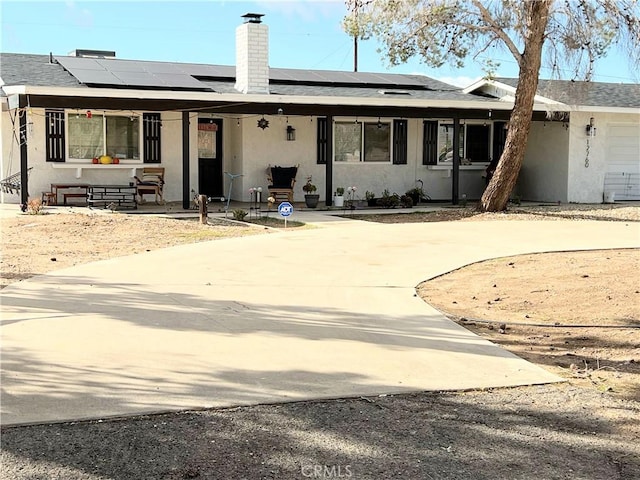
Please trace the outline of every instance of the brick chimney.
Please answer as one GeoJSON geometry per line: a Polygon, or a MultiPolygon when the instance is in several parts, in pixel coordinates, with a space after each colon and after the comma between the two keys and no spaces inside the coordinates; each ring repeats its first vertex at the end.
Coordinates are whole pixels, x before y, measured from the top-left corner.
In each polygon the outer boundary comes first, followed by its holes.
{"type": "Polygon", "coordinates": [[[236,78],[235,89],[243,93],[269,94],[268,34],[268,26],[261,21],[262,14],[248,13],[242,16],[245,20],[243,24],[239,25],[236,30],[236,78]]]}

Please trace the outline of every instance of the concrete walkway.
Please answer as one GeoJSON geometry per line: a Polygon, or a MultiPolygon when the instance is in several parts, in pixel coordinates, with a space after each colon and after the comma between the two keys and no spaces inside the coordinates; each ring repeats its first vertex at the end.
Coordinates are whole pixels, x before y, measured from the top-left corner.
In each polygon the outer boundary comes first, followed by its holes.
{"type": "Polygon", "coordinates": [[[2,291],[2,425],[84,419],[174,410],[415,391],[495,387],[554,382],[560,379],[457,326],[414,295],[417,283],[472,262],[500,256],[543,251],[640,246],[638,224],[620,222],[560,221],[492,221],[385,225],[346,220],[310,212],[297,218],[318,223],[317,228],[194,244],[70,268],[13,285],[2,291]]]}

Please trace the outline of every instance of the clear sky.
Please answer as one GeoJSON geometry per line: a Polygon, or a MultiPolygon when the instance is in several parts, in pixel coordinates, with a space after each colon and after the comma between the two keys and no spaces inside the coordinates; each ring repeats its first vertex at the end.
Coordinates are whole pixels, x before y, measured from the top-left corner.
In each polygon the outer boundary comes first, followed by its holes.
{"type": "MultiPolygon", "coordinates": [[[[353,71],[353,40],[344,33],[339,23],[347,11],[343,0],[292,0],[236,1],[232,0],[172,1],[60,1],[0,0],[0,12],[2,28],[0,51],[5,52],[65,55],[76,49],[115,50],[118,58],[129,59],[188,62],[235,65],[235,27],[242,22],[241,15],[249,12],[266,14],[263,20],[269,27],[270,43],[270,67],[353,71]]],[[[417,60],[392,68],[377,51],[378,46],[372,39],[359,43],[359,70],[373,72],[418,73],[465,86],[483,75],[482,69],[470,59],[464,69],[454,69],[446,66],[437,70],[426,67],[417,60]]],[[[615,51],[610,57],[597,63],[595,80],[605,82],[638,82],[638,74],[630,71],[625,61],[615,51]]],[[[496,55],[502,66],[497,71],[499,76],[518,76],[515,61],[506,53],[496,55]]],[[[549,77],[549,72],[541,71],[541,78],[549,77]]]]}

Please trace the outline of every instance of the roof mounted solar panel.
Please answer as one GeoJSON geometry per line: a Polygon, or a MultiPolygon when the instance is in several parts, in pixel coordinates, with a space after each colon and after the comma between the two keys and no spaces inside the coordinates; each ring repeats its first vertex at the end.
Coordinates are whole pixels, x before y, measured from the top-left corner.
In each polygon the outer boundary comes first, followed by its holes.
{"type": "Polygon", "coordinates": [[[145,71],[143,64],[144,62],[121,60],[117,60],[99,59],[95,60],[108,71],[117,72],[123,71],[126,72],[141,72],[145,71]]]}
{"type": "Polygon", "coordinates": [[[159,62],[149,62],[118,60],[82,58],[70,57],[56,57],[59,63],[80,82],[87,85],[100,86],[136,87],[165,89],[170,88],[190,90],[211,90],[211,88],[193,77],[189,72],[183,70],[178,66],[173,66],[159,62]]]}
{"type": "Polygon", "coordinates": [[[54,57],[55,60],[67,70],[69,71],[72,69],[77,68],[87,70],[105,70],[105,68],[96,61],[97,60],[92,58],[76,57],[54,57]]]}

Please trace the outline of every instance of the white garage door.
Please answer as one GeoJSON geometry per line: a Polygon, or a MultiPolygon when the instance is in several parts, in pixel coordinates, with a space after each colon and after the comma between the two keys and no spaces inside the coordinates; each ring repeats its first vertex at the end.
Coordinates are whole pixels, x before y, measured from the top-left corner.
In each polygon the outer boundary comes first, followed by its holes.
{"type": "Polygon", "coordinates": [[[608,125],[606,151],[607,169],[604,188],[605,192],[615,192],[615,200],[640,200],[640,126],[636,124],[608,125]]]}

